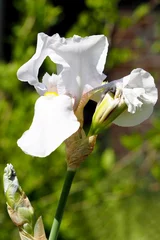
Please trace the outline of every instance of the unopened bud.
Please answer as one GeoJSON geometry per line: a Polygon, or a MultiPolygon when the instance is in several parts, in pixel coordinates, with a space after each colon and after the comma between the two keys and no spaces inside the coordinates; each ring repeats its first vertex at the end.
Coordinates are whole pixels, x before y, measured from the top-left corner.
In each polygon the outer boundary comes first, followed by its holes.
{"type": "Polygon", "coordinates": [[[34,211],[28,198],[25,193],[21,188],[19,185],[18,179],[17,178],[16,173],[12,165],[13,164],[7,164],[7,166],[4,171],[4,177],[3,175],[4,183],[4,190],[7,201],[7,209],[10,217],[14,223],[19,229],[19,232],[21,240],[47,240],[43,224],[42,219],[43,218],[39,217],[34,227],[33,226],[33,217],[34,211]]]}
{"type": "Polygon", "coordinates": [[[7,166],[4,170],[3,180],[4,184],[4,190],[7,201],[7,203],[10,207],[14,208],[15,204],[16,200],[17,201],[19,197],[18,188],[19,190],[19,185],[17,177],[14,169],[12,165],[11,164],[7,164],[7,166]]]}
{"type": "Polygon", "coordinates": [[[34,230],[34,236],[33,236],[29,234],[25,231],[22,228],[19,233],[20,233],[20,236],[21,240],[47,240],[45,233],[43,222],[41,217],[39,217],[35,225],[34,230]]]}
{"type": "Polygon", "coordinates": [[[109,127],[112,122],[124,111],[127,107],[125,103],[121,97],[117,95],[117,91],[116,94],[115,94],[111,92],[107,93],[106,94],[103,98],[98,104],[96,108],[95,112],[92,119],[91,127],[89,132],[89,136],[96,135],[98,134],[108,127],[109,127]]]}
{"type": "Polygon", "coordinates": [[[30,233],[33,231],[32,228],[32,220],[34,212],[34,211],[29,200],[19,185],[18,179],[17,178],[16,173],[12,165],[13,164],[7,164],[7,166],[4,171],[4,178],[3,176],[4,182],[4,190],[7,202],[7,209],[10,217],[14,223],[14,224],[20,228],[22,228],[26,231],[30,233]]]}

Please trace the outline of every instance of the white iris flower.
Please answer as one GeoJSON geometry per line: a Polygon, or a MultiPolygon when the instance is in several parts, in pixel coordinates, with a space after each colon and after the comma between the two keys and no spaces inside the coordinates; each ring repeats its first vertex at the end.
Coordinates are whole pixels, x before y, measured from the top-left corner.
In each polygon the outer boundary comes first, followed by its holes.
{"type": "Polygon", "coordinates": [[[33,156],[44,157],[48,155],[52,152],[65,140],[78,130],[80,126],[80,123],[75,114],[75,111],[85,93],[101,85],[106,76],[102,73],[104,68],[108,47],[108,42],[106,37],[102,35],[98,35],[82,38],[76,35],[71,38],[65,39],[56,34],[51,37],[43,33],[39,33],[38,36],[36,52],[31,59],[18,70],[17,75],[19,80],[27,82],[35,87],[40,96],[36,102],[35,107],[35,111],[33,121],[30,127],[22,136],[18,141],[18,146],[26,153],[33,156]],[[42,79],[42,82],[39,82],[38,77],[39,68],[47,56],[55,63],[57,64],[57,76],[55,73],[50,76],[47,72],[42,79]]]}
{"type": "Polygon", "coordinates": [[[158,97],[158,92],[154,82],[154,80],[151,74],[140,68],[137,68],[132,71],[128,76],[126,76],[119,80],[115,81],[116,85],[116,88],[120,90],[121,92],[121,99],[123,99],[127,106],[127,109],[114,120],[114,122],[116,125],[128,127],[137,125],[148,119],[151,114],[152,114],[155,103],[156,104],[158,97]]]}
{"type": "Polygon", "coordinates": [[[62,38],[57,34],[50,37],[43,33],[39,33],[38,36],[36,52],[30,60],[19,69],[17,75],[19,80],[27,82],[35,87],[40,96],[36,102],[35,107],[35,111],[33,121],[29,129],[22,136],[18,141],[18,145],[24,152],[33,156],[44,157],[48,155],[52,152],[64,141],[79,129],[80,125],[82,126],[83,122],[79,113],[83,112],[83,108],[91,96],[98,90],[113,91],[112,97],[108,92],[104,98],[97,106],[95,113],[93,117],[91,129],[93,130],[101,129],[101,123],[104,129],[106,123],[111,121],[120,126],[134,126],[144,121],[152,114],[154,106],[158,97],[158,92],[155,86],[153,77],[149,73],[144,70],[139,68],[134,70],[128,75],[119,80],[116,80],[108,84],[101,85],[106,76],[103,74],[104,66],[108,49],[108,43],[107,38],[103,35],[98,35],[82,38],[76,35],[69,39],[62,38]],[[57,74],[50,75],[46,72],[42,79],[42,83],[38,79],[39,68],[47,56],[57,65],[57,74]],[[120,106],[124,106],[126,104],[126,109],[118,110],[120,106]]]}

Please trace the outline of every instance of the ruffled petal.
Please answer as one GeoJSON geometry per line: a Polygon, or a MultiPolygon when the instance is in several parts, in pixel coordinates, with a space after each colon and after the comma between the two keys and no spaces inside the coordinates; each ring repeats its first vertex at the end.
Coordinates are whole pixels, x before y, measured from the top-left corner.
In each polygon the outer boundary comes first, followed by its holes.
{"type": "Polygon", "coordinates": [[[133,113],[135,113],[137,108],[141,108],[142,104],[143,106],[143,102],[144,101],[140,100],[142,95],[145,93],[145,90],[142,88],[126,89],[128,88],[124,89],[126,88],[123,89],[124,100],[125,102],[128,106],[128,112],[133,113]]]}
{"type": "Polygon", "coordinates": [[[154,80],[151,74],[140,68],[136,68],[138,69],[135,69],[127,76],[123,78],[123,88],[126,89],[135,89],[135,94],[137,91],[136,89],[143,89],[144,91],[144,93],[136,97],[139,97],[143,99],[147,104],[152,103],[154,106],[157,101],[158,97],[158,92],[154,82],[154,80]]]}
{"type": "Polygon", "coordinates": [[[53,46],[54,51],[56,52],[57,56],[61,57],[61,63],[59,64],[55,57],[54,60],[58,65],[57,69],[58,73],[62,76],[60,81],[58,83],[58,88],[61,94],[71,94],[78,102],[83,94],[88,91],[100,85],[106,76],[102,73],[104,66],[108,49],[108,42],[106,37],[102,35],[93,36],[82,38],[78,36],[74,36],[73,38],[65,39],[59,44],[56,48],[53,46]]]}
{"type": "Polygon", "coordinates": [[[56,96],[43,96],[39,98],[36,102],[35,107],[35,112],[34,116],[33,121],[30,128],[26,131],[18,141],[18,146],[26,153],[33,156],[42,157],[46,157],[52,152],[66,139],[78,130],[80,124],[77,120],[76,116],[74,115],[72,103],[72,99],[66,95],[54,97],[56,96]]]}
{"type": "Polygon", "coordinates": [[[56,34],[51,37],[43,33],[39,33],[38,36],[37,41],[37,45],[36,52],[30,60],[20,67],[17,73],[17,76],[19,80],[28,82],[29,84],[34,85],[38,83],[38,72],[41,65],[46,57],[49,56],[51,59],[53,54],[54,54],[52,48],[51,50],[51,45],[57,45],[60,40],[60,38],[58,34],[56,34]]]}
{"type": "Polygon", "coordinates": [[[119,116],[114,122],[116,125],[130,127],[130,126],[134,126],[139,124],[148,118],[152,114],[154,105],[157,101],[158,97],[158,91],[155,85],[153,77],[147,72],[144,70],[139,68],[133,70],[130,75],[127,76],[120,80],[120,84],[121,83],[123,79],[122,96],[123,97],[125,102],[128,107],[128,109],[119,116]]]}

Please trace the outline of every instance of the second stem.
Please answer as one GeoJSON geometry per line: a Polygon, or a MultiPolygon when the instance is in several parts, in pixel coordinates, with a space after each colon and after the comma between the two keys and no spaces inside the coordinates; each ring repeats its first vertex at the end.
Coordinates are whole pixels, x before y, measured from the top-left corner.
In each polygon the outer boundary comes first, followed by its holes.
{"type": "Polygon", "coordinates": [[[60,226],[64,211],[67,200],[70,190],[72,184],[76,171],[71,169],[68,169],[66,175],[64,183],[61,194],[58,205],[55,216],[52,226],[49,238],[49,240],[57,240],[58,235],[60,226]]]}

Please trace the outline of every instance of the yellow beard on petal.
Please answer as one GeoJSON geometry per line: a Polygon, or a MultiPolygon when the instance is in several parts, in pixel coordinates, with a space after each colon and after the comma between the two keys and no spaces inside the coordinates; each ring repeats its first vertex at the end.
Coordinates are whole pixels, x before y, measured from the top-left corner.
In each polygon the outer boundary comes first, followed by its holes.
{"type": "Polygon", "coordinates": [[[58,96],[58,93],[56,92],[45,92],[44,96],[52,96],[50,95],[54,96],[58,96]]]}

